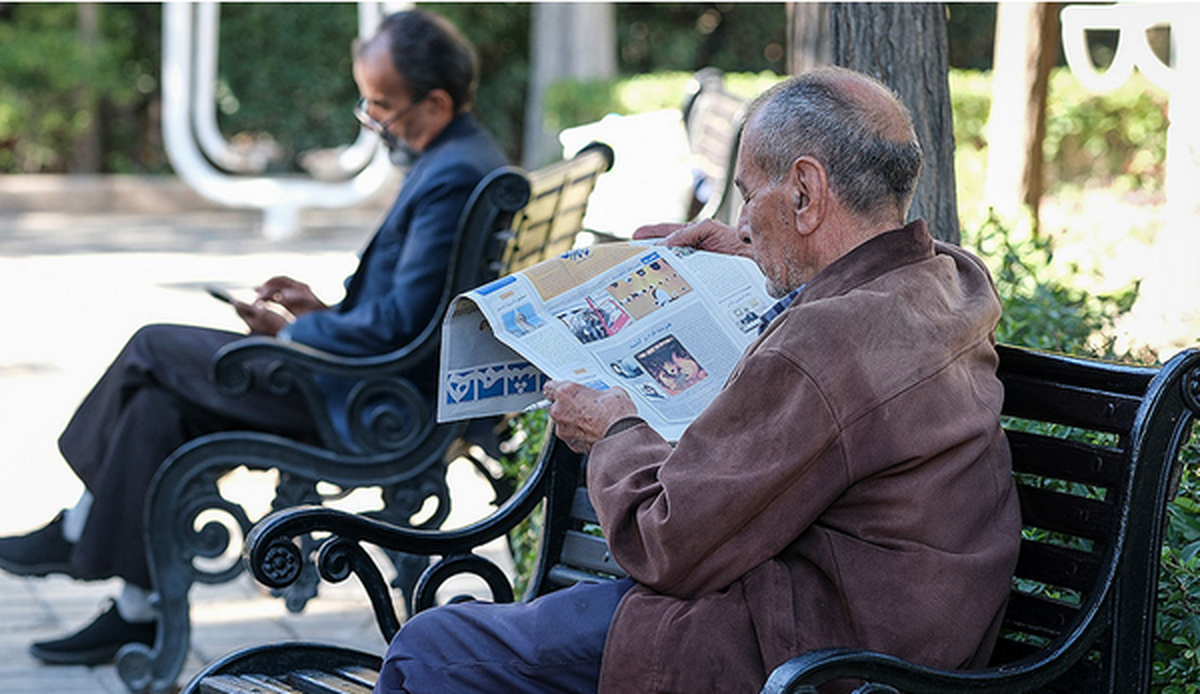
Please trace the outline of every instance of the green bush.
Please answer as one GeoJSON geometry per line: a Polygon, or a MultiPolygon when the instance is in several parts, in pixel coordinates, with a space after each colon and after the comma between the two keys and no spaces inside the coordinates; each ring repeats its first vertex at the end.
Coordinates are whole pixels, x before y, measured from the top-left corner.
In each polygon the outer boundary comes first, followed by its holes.
{"type": "Polygon", "coordinates": [[[1076,288],[1072,284],[1073,269],[1054,264],[1053,239],[1005,227],[994,215],[977,229],[963,231],[963,245],[975,249],[991,270],[1003,303],[1003,312],[996,333],[999,342],[1064,353],[1116,358],[1112,328],[1116,319],[1130,310],[1137,296],[1136,284],[1110,295],[1095,295],[1076,288]]]}
{"type": "MultiPolygon", "coordinates": [[[[1115,186],[1118,192],[1137,190],[1158,194],[1163,181],[1166,128],[1166,95],[1137,72],[1124,85],[1108,93],[1089,93],[1065,67],[1052,70],[1047,107],[1047,131],[1043,149],[1046,192],[1049,196],[1088,186],[1115,186]]],[[[949,77],[954,121],[955,143],[956,188],[960,217],[967,228],[984,221],[983,196],[986,172],[987,128],[991,104],[991,73],[966,70],[951,70],[949,77]]]]}
{"type": "MultiPolygon", "coordinates": [[[[604,80],[579,81],[565,80],[554,83],[547,89],[544,106],[546,128],[556,131],[597,121],[609,114],[628,115],[660,110],[680,109],[685,101],[688,86],[694,72],[661,72],[650,74],[604,80]]],[[[731,92],[750,100],[785,77],[766,70],[760,73],[725,73],[725,87],[731,92]]]]}
{"type": "Polygon", "coordinates": [[[1159,604],[1156,622],[1157,635],[1154,654],[1152,691],[1162,694],[1197,694],[1200,690],[1200,434],[1195,434],[1181,457],[1185,464],[1179,496],[1168,508],[1169,520],[1165,530],[1165,540],[1162,550],[1158,597],[1159,604]]]}
{"type": "Polygon", "coordinates": [[[297,171],[296,156],[304,151],[349,144],[358,136],[359,126],[351,111],[359,96],[352,78],[352,43],[358,32],[356,4],[306,3],[302,4],[224,3],[221,8],[217,103],[219,128],[228,140],[242,134],[253,136],[268,134],[282,149],[282,157],[269,167],[275,171],[297,171]]]}
{"type": "Polygon", "coordinates": [[[146,151],[145,116],[150,96],[157,88],[158,67],[149,47],[157,37],[157,6],[102,5],[97,8],[101,22],[94,45],[86,48],[79,35],[77,5],[28,3],[7,7],[0,19],[0,173],[58,173],[70,170],[77,140],[89,127],[97,129],[104,144],[125,146],[120,152],[108,145],[102,153],[104,169],[118,171],[161,166],[163,156],[146,151]],[[148,25],[155,27],[148,37],[146,31],[148,25]]]}
{"type": "MultiPolygon", "coordinates": [[[[1072,270],[1054,265],[1052,241],[1013,231],[991,218],[976,230],[963,230],[964,245],[975,248],[992,270],[1004,308],[996,339],[1006,343],[1085,356],[1094,356],[1129,361],[1131,355],[1115,353],[1111,333],[1114,320],[1130,308],[1138,292],[1135,286],[1111,295],[1092,295],[1072,287],[1072,270]]],[[[1200,434],[1194,426],[1192,437],[1180,456],[1184,466],[1178,498],[1168,505],[1169,520],[1161,553],[1152,691],[1158,694],[1199,694],[1200,684],[1200,434]]]]}

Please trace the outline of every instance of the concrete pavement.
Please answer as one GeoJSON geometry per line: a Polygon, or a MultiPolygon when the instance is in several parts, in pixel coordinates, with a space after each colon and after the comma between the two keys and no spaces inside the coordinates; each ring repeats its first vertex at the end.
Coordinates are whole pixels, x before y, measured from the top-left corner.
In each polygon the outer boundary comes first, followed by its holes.
{"type": "MultiPolygon", "coordinates": [[[[0,536],[21,532],[42,524],[77,498],[82,488],[56,451],[56,438],[76,406],[134,330],[149,322],[180,322],[236,330],[243,328],[229,307],[210,298],[202,289],[211,282],[247,298],[253,286],[275,274],[287,274],[309,282],[318,295],[332,301],[341,297],[341,282],[355,266],[355,255],[384,213],[380,201],[353,210],[306,212],[302,234],[287,242],[268,242],[255,232],[258,213],[213,208],[171,179],[32,177],[0,177],[0,536]]],[[[183,679],[207,661],[240,646],[297,638],[336,642],[377,651],[385,647],[355,580],[336,586],[325,585],[303,615],[292,615],[246,576],[224,585],[192,588],[193,645],[183,679]]],[[[113,667],[45,667],[30,657],[26,649],[30,641],[58,636],[89,621],[120,588],[116,581],[82,584],[61,577],[23,579],[0,573],[0,692],[7,694],[46,694],[125,691],[113,667]]],[[[466,462],[454,464],[450,479],[456,509],[448,524],[462,524],[487,513],[488,489],[466,462]]],[[[229,479],[253,516],[266,510],[272,484],[268,474],[242,474],[229,479]]],[[[373,503],[367,493],[346,499],[347,508],[373,503]]]]}

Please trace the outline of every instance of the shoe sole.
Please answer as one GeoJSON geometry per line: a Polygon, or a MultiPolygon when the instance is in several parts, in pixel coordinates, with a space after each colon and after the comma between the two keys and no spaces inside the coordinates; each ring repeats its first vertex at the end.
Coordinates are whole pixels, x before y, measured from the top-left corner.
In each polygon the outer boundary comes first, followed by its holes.
{"type": "Polygon", "coordinates": [[[109,646],[83,651],[59,651],[44,649],[33,643],[29,649],[31,655],[46,664],[51,665],[79,665],[92,666],[108,664],[112,663],[120,647],[113,647],[109,646]]]}
{"type": "Polygon", "coordinates": [[[77,577],[73,573],[68,563],[52,563],[31,565],[23,564],[14,564],[0,558],[0,568],[6,572],[14,575],[26,577],[45,577],[52,574],[62,574],[73,578],[77,577]]]}

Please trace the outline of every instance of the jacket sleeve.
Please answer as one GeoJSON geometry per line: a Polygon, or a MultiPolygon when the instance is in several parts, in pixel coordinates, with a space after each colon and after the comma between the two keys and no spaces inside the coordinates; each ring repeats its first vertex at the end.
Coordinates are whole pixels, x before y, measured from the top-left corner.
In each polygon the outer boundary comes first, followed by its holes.
{"type": "Polygon", "coordinates": [[[588,464],[589,492],[614,557],[635,580],[665,594],[687,599],[726,587],[758,565],[784,551],[849,484],[835,421],[815,382],[781,355],[768,351],[747,358],[740,373],[684,433],[674,450],[645,423],[603,439],[594,446],[588,464]]]}
{"type": "Polygon", "coordinates": [[[389,290],[362,296],[350,310],[334,309],[299,316],[292,327],[291,338],[300,343],[345,356],[368,356],[381,354],[397,349],[415,337],[433,316],[440,301],[451,259],[459,219],[478,177],[469,175],[464,171],[448,168],[436,173],[414,202],[404,240],[398,249],[380,248],[374,252],[385,256],[370,261],[392,263],[389,290]]]}

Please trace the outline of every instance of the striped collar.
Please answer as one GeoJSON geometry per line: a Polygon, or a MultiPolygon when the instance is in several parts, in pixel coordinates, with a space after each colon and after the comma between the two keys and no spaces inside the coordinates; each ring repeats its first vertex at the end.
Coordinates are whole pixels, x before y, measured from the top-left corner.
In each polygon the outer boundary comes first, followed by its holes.
{"type": "Polygon", "coordinates": [[[787,309],[804,289],[805,285],[801,285],[780,299],[773,305],[761,316],[759,330],[759,334],[762,334],[773,320],[787,309]]]}

